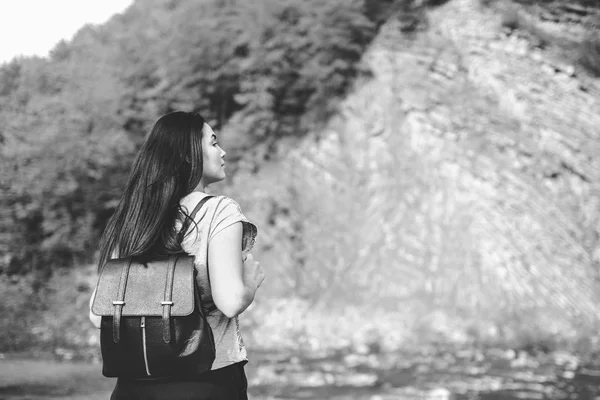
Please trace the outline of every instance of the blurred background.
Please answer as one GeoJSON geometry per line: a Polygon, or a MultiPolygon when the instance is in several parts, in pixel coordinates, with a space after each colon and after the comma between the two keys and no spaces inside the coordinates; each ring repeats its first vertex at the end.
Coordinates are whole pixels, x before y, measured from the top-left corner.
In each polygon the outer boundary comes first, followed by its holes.
{"type": "MultiPolygon", "coordinates": [[[[121,2],[100,22],[98,9],[45,55],[12,56],[29,52],[9,30],[1,40],[5,56],[0,70],[0,399],[107,399],[115,381],[102,377],[98,333],[87,320],[88,300],[95,284],[98,239],[123,189],[135,153],[158,116],[174,110],[199,111],[210,121],[228,155],[228,180],[209,189],[236,199],[260,231],[254,254],[268,274],[255,302],[239,319],[251,360],[247,368],[252,399],[597,399],[600,395],[600,334],[600,4],[598,0],[142,0],[121,2]]],[[[62,26],[56,9],[29,4],[31,16],[62,26]]],[[[0,14],[15,22],[8,2],[2,2],[0,14]]],[[[25,19],[21,23],[45,37],[37,22],[25,19]]]]}

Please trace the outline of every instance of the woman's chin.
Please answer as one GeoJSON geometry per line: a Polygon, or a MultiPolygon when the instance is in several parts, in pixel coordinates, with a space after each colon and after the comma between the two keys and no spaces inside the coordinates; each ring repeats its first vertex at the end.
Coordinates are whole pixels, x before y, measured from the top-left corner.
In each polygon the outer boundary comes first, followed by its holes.
{"type": "Polygon", "coordinates": [[[226,179],[227,175],[223,172],[220,176],[215,179],[213,183],[217,183],[222,181],[226,179]]]}

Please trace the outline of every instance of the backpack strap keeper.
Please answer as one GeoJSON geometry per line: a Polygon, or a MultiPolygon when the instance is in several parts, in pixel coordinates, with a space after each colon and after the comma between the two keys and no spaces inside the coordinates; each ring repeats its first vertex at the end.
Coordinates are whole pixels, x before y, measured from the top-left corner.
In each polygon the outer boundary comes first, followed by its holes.
{"type": "Polygon", "coordinates": [[[169,259],[167,270],[167,275],[165,283],[164,295],[164,299],[161,303],[163,310],[162,316],[163,324],[163,339],[165,343],[169,343],[171,340],[170,329],[170,325],[171,309],[173,305],[172,298],[174,278],[174,272],[179,256],[171,257],[169,259]]]}
{"type": "Polygon", "coordinates": [[[113,342],[118,343],[120,339],[120,322],[122,314],[122,309],[125,304],[124,297],[125,299],[125,294],[129,272],[132,260],[124,260],[122,264],[122,268],[121,277],[119,283],[119,287],[117,295],[117,299],[112,301],[114,307],[113,314],[113,342]]]}

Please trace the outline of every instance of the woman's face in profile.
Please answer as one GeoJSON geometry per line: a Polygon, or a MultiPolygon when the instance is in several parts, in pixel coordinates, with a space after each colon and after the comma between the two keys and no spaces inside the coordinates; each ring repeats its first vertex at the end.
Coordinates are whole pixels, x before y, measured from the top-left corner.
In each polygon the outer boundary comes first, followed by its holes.
{"type": "Polygon", "coordinates": [[[226,175],[224,167],[225,165],[224,157],[226,152],[219,146],[216,135],[210,126],[205,123],[203,127],[202,149],[203,155],[203,170],[202,181],[205,186],[225,179],[226,175]]]}

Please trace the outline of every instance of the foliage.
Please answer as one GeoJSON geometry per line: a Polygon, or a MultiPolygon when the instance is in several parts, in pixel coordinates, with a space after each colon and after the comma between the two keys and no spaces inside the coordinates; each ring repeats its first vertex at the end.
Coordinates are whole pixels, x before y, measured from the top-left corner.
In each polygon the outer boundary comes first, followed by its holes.
{"type": "Polygon", "coordinates": [[[357,74],[360,57],[394,2],[379,0],[314,0],[258,1],[251,4],[241,1],[180,1],[154,0],[136,2],[124,13],[115,17],[103,26],[84,26],[70,42],[62,41],[52,50],[49,58],[18,58],[0,67],[0,149],[1,155],[0,196],[0,274],[21,274],[37,271],[48,273],[54,267],[93,261],[100,234],[123,186],[133,154],[151,125],[160,114],[177,109],[201,111],[215,127],[231,126],[226,142],[231,161],[249,152],[260,159],[282,136],[301,137],[311,126],[326,118],[357,74]]]}
{"type": "Polygon", "coordinates": [[[0,352],[15,351],[21,351],[30,347],[34,341],[34,335],[31,330],[36,310],[35,308],[37,303],[31,287],[31,279],[18,280],[14,281],[4,276],[0,276],[0,290],[3,294],[4,299],[0,304],[0,322],[3,328],[0,337],[0,352]]]}
{"type": "Polygon", "coordinates": [[[111,115],[111,100],[103,90],[114,88],[99,63],[88,62],[96,67],[91,74],[81,75],[72,70],[86,66],[80,62],[55,63],[40,59],[18,60],[19,74],[11,80],[19,83],[5,86],[3,91],[11,94],[1,97],[4,140],[2,147],[2,207],[1,232],[5,238],[1,268],[6,273],[23,273],[38,270],[49,270],[54,265],[67,265],[81,259],[89,258],[89,251],[97,236],[96,216],[103,211],[108,193],[103,188],[112,178],[109,174],[112,168],[119,165],[119,156],[125,153],[127,143],[111,115]],[[94,75],[103,81],[103,88],[97,90],[90,82],[94,75]]]}

